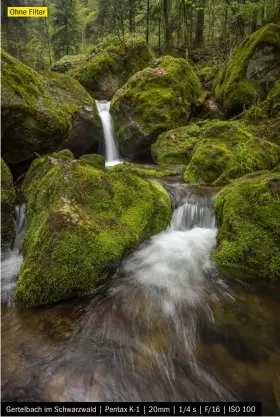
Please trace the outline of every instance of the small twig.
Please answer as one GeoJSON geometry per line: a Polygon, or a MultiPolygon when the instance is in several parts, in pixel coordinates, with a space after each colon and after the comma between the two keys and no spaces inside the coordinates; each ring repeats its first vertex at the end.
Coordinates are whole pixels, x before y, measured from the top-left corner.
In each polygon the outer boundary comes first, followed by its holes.
{"type": "Polygon", "coordinates": [[[13,184],[15,185],[16,184],[20,181],[19,180],[27,174],[27,172],[26,172],[22,174],[16,179],[16,180],[13,184]]]}

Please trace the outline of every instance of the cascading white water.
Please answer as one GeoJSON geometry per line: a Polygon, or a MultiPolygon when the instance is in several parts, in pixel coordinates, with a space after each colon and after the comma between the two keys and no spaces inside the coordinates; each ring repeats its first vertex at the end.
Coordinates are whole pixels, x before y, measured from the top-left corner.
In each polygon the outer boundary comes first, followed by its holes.
{"type": "Polygon", "coordinates": [[[26,229],[26,221],[25,204],[17,205],[15,209],[15,226],[16,236],[12,248],[7,249],[2,255],[1,266],[1,285],[2,287],[1,292],[2,300],[6,302],[8,306],[12,305],[13,295],[16,284],[16,280],[22,264],[23,260],[22,251],[21,253],[25,233],[26,229]]]}
{"type": "Polygon", "coordinates": [[[118,149],[114,135],[114,132],[112,118],[110,114],[110,109],[111,101],[97,101],[96,99],[97,108],[101,119],[103,131],[105,146],[105,161],[106,167],[110,167],[121,163],[120,155],[119,154],[118,149]]]}

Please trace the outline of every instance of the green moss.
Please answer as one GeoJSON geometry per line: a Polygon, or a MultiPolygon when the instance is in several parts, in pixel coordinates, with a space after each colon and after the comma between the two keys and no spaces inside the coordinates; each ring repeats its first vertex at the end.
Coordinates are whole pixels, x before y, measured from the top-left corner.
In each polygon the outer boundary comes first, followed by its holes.
{"type": "Polygon", "coordinates": [[[280,28],[276,25],[272,24],[268,24],[250,36],[246,38],[240,46],[236,48],[231,58],[226,65],[220,72],[215,82],[215,92],[217,99],[224,107],[228,115],[234,115],[240,113],[254,103],[260,98],[265,98],[269,89],[280,75],[279,65],[280,63],[279,55],[280,47],[280,28]],[[272,69],[271,62],[274,62],[272,69]]]}
{"type": "Polygon", "coordinates": [[[136,36],[125,37],[123,41],[115,37],[111,37],[104,43],[96,47],[95,51],[79,62],[68,72],[70,76],[76,78],[96,99],[111,99],[114,94],[128,79],[132,75],[136,72],[141,70],[147,66],[154,56],[143,38],[136,36]]]}
{"type": "Polygon", "coordinates": [[[85,109],[90,109],[86,118],[87,126],[90,122],[92,129],[92,142],[97,141],[101,123],[95,102],[77,81],[67,76],[49,71],[38,73],[2,51],[2,123],[3,127],[2,134],[2,153],[5,160],[13,164],[34,158],[36,154],[42,154],[56,150],[69,136],[75,126],[75,121],[79,116],[79,125],[82,125],[85,109]]]}
{"type": "Polygon", "coordinates": [[[264,140],[257,139],[250,131],[251,130],[238,122],[223,122],[219,121],[211,124],[202,129],[200,139],[193,150],[191,159],[186,169],[184,177],[185,181],[196,184],[223,185],[228,183],[232,180],[248,173],[261,170],[274,168],[279,162],[280,156],[280,147],[264,140]]]}
{"type": "MultiPolygon", "coordinates": [[[[152,154],[157,163],[164,165],[176,165],[183,164],[187,165],[189,163],[194,147],[198,141],[197,137],[190,135],[192,134],[196,134],[196,132],[193,133],[193,126],[189,126],[185,127],[181,127],[167,132],[160,135],[157,140],[152,146],[152,154]]],[[[201,130],[198,128],[199,132],[201,130]]]]}
{"type": "Polygon", "coordinates": [[[75,66],[80,64],[80,63],[86,59],[86,55],[84,54],[80,54],[76,55],[67,55],[63,57],[58,61],[57,61],[50,67],[51,71],[53,71],[63,73],[67,72],[75,66]]]}
{"type": "Polygon", "coordinates": [[[63,159],[58,154],[40,158],[33,163],[24,182],[24,190],[27,201],[28,228],[24,243],[25,259],[17,282],[16,295],[17,301],[26,305],[41,305],[92,291],[99,282],[109,277],[116,269],[122,257],[144,240],[166,228],[171,218],[171,205],[169,196],[162,186],[152,181],[148,181],[128,172],[106,172],[80,161],[63,159]]]}
{"type": "Polygon", "coordinates": [[[223,189],[219,194],[215,202],[215,211],[219,228],[217,238],[217,247],[213,254],[213,258],[220,266],[233,268],[237,270],[245,270],[251,278],[261,277],[270,280],[276,280],[280,279],[280,206],[279,202],[280,194],[280,176],[279,172],[273,172],[263,171],[258,173],[250,174],[237,180],[223,189]]]}
{"type": "Polygon", "coordinates": [[[5,247],[11,243],[15,237],[14,222],[15,195],[15,190],[13,184],[13,180],[12,175],[8,167],[1,157],[1,246],[5,247]]]}
{"type": "Polygon", "coordinates": [[[79,161],[85,164],[90,165],[96,168],[100,169],[104,169],[105,167],[105,160],[103,156],[98,154],[86,154],[88,155],[83,155],[83,156],[79,158],[79,161]]]}
{"type": "Polygon", "coordinates": [[[167,169],[162,169],[159,167],[156,169],[146,166],[142,166],[127,162],[124,162],[124,163],[113,166],[115,167],[110,168],[109,173],[114,172],[128,172],[135,175],[145,178],[159,178],[169,176],[173,176],[180,175],[179,171],[167,169]]]}
{"type": "Polygon", "coordinates": [[[150,147],[160,134],[173,128],[182,126],[186,124],[190,111],[191,106],[199,95],[200,85],[197,77],[191,65],[183,59],[177,59],[169,56],[166,56],[153,62],[150,67],[143,70],[135,74],[128,82],[125,86],[116,93],[112,101],[111,112],[115,123],[116,133],[121,151],[127,156],[132,157],[140,153],[145,154],[150,154],[150,147]]]}

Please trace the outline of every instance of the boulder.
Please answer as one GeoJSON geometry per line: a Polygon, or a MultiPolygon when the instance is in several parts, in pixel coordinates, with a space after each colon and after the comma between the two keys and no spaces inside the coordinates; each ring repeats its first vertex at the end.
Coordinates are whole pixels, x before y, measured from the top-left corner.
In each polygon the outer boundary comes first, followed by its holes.
{"type": "Polygon", "coordinates": [[[75,66],[80,64],[81,62],[85,60],[87,55],[85,54],[80,54],[76,55],[67,55],[63,57],[59,60],[54,63],[50,68],[50,70],[56,72],[65,73],[71,69],[75,66]]]}
{"type": "Polygon", "coordinates": [[[251,35],[244,40],[241,45],[236,48],[232,56],[224,68],[219,73],[215,82],[215,92],[217,100],[222,104],[228,116],[237,115],[260,99],[265,99],[268,93],[275,83],[280,77],[280,27],[274,24],[268,24],[251,35]]]}
{"type": "Polygon", "coordinates": [[[277,81],[273,87],[270,91],[266,99],[253,105],[250,109],[246,110],[242,115],[243,119],[252,123],[256,126],[256,135],[279,145],[280,147],[280,81],[277,81]]]}
{"type": "Polygon", "coordinates": [[[13,180],[12,175],[8,167],[5,163],[1,157],[1,247],[5,247],[9,246],[15,237],[14,219],[15,201],[15,190],[13,184],[13,180]]]}
{"type": "Polygon", "coordinates": [[[246,126],[239,122],[231,122],[215,121],[206,123],[204,128],[201,129],[200,137],[192,152],[190,161],[186,169],[184,176],[185,182],[204,185],[225,185],[234,179],[242,176],[248,173],[261,170],[272,169],[279,164],[280,156],[280,147],[275,144],[262,139],[257,138],[251,131],[250,126],[246,126]]]}
{"type": "Polygon", "coordinates": [[[105,160],[103,156],[98,154],[88,154],[81,156],[79,159],[79,161],[87,165],[90,165],[98,169],[105,169],[105,160]]]}
{"type": "Polygon", "coordinates": [[[178,128],[171,130],[160,135],[156,141],[151,147],[152,151],[152,155],[156,162],[161,165],[186,165],[190,162],[193,150],[195,146],[199,140],[201,133],[201,127],[195,124],[191,124],[191,125],[178,128]]]}
{"type": "Polygon", "coordinates": [[[101,127],[101,123],[95,102],[92,98],[76,80],[61,74],[49,71],[37,72],[6,53],[2,51],[2,100],[1,104],[2,114],[2,155],[5,161],[10,164],[16,164],[33,159],[37,156],[63,148],[70,148],[77,157],[92,147],[98,148],[99,134],[101,127]]]}
{"type": "Polygon", "coordinates": [[[124,163],[116,165],[110,168],[110,172],[128,172],[135,175],[145,178],[160,178],[164,177],[177,176],[182,174],[177,170],[177,167],[172,168],[174,169],[164,168],[159,166],[143,165],[136,164],[125,162],[124,163]]]}
{"type": "Polygon", "coordinates": [[[182,58],[174,58],[170,56],[166,56],[162,58],[154,61],[151,66],[135,74],[114,96],[111,107],[111,111],[115,127],[120,150],[125,156],[132,158],[151,154],[151,146],[156,140],[160,134],[171,129],[185,125],[187,122],[191,111],[191,107],[198,97],[200,89],[200,84],[195,72],[191,64],[182,58]]]}
{"type": "Polygon", "coordinates": [[[24,262],[17,283],[15,298],[21,305],[37,306],[88,293],[115,272],[123,256],[144,240],[166,228],[171,218],[171,202],[168,194],[160,184],[152,180],[148,181],[128,172],[112,172],[103,170],[75,159],[69,153],[60,152],[36,159],[32,164],[23,184],[23,188],[27,202],[27,213],[28,227],[24,242],[24,262]]]}
{"type": "Polygon", "coordinates": [[[226,270],[230,268],[231,275],[235,273],[246,278],[255,278],[260,277],[268,280],[275,281],[280,279],[280,206],[279,202],[280,196],[280,172],[263,171],[245,176],[235,181],[221,190],[215,202],[215,211],[218,225],[217,246],[213,254],[213,258],[219,266],[226,270]]]}
{"type": "Polygon", "coordinates": [[[129,36],[121,40],[117,38],[110,38],[102,44],[97,46],[94,51],[89,54],[83,59],[77,59],[77,62],[73,64],[73,68],[68,71],[68,75],[78,80],[95,99],[102,100],[110,100],[118,89],[136,72],[141,70],[147,66],[154,56],[144,39],[137,36],[129,36]]]}

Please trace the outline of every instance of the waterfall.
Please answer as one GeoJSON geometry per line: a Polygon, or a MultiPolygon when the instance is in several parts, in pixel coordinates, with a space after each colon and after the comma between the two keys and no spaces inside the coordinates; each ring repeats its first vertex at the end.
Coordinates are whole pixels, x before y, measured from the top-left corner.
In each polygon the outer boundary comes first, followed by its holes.
{"type": "Polygon", "coordinates": [[[173,208],[173,215],[169,226],[163,231],[145,242],[124,260],[115,276],[92,301],[83,322],[83,338],[81,344],[87,339],[90,346],[98,346],[93,360],[111,364],[108,369],[110,384],[106,401],[144,401],[164,401],[168,398],[174,401],[184,400],[189,401],[224,401],[232,399],[231,393],[198,361],[196,351],[201,323],[214,320],[210,303],[229,296],[226,284],[217,275],[215,265],[210,258],[210,254],[216,243],[215,217],[213,211],[213,204],[215,197],[211,191],[185,184],[166,184],[165,186],[171,196],[173,208]],[[114,390],[116,385],[123,387],[121,391],[114,390]],[[170,391],[164,391],[167,385],[170,391]],[[136,376],[134,380],[131,371],[136,376]],[[149,388],[145,389],[145,382],[149,388]]]}
{"type": "Polygon", "coordinates": [[[120,157],[116,141],[114,135],[114,131],[112,118],[110,114],[110,109],[111,101],[97,101],[96,99],[97,108],[101,119],[103,131],[105,146],[105,157],[106,167],[110,167],[121,163],[120,157]]]}
{"type": "Polygon", "coordinates": [[[25,210],[26,208],[25,203],[21,205],[17,205],[15,209],[15,220],[14,224],[15,226],[16,236],[14,241],[12,247],[5,251],[1,256],[1,284],[2,288],[1,292],[2,300],[7,302],[8,306],[12,306],[13,295],[16,284],[17,277],[20,271],[21,266],[23,261],[22,251],[22,247],[25,233],[26,229],[26,214],[25,210]]]}

